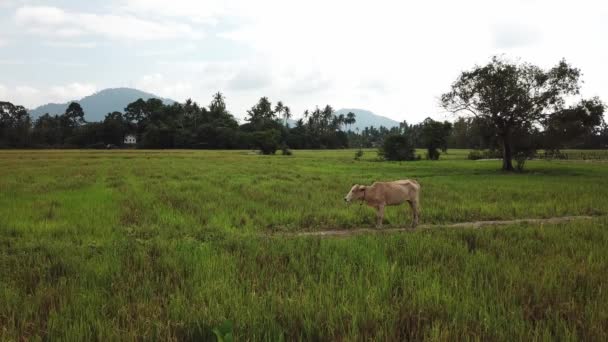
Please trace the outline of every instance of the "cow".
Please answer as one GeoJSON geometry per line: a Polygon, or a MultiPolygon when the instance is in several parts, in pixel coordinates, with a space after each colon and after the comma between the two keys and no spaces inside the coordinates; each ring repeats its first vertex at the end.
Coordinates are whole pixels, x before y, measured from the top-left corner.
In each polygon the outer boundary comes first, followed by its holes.
{"type": "Polygon", "coordinates": [[[413,219],[412,224],[413,229],[418,223],[420,212],[420,184],[415,180],[398,180],[390,182],[375,182],[369,186],[357,184],[353,186],[348,194],[344,197],[344,201],[348,203],[354,200],[359,200],[364,202],[369,206],[375,208],[377,212],[377,228],[381,228],[384,215],[384,210],[385,206],[398,205],[402,204],[407,201],[411,207],[413,219]]]}

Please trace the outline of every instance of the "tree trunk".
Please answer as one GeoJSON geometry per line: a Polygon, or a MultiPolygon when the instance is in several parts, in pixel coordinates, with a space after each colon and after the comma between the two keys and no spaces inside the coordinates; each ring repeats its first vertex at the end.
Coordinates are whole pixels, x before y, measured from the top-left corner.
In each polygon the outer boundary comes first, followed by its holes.
{"type": "Polygon", "coordinates": [[[509,134],[508,133],[504,135],[503,136],[503,159],[502,170],[507,171],[514,171],[514,169],[512,163],[512,147],[511,138],[509,134]]]}

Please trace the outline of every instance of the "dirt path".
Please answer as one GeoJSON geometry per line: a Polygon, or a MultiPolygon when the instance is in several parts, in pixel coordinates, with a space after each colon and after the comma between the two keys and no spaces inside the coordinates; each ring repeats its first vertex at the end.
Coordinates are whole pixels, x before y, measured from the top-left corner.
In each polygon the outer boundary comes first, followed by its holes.
{"type": "Polygon", "coordinates": [[[437,224],[439,225],[426,224],[420,225],[414,229],[408,228],[388,228],[384,229],[362,228],[358,228],[339,230],[329,230],[308,232],[286,233],[281,233],[271,234],[275,236],[296,237],[307,236],[334,237],[345,237],[364,234],[391,233],[404,232],[411,232],[436,228],[481,228],[489,226],[507,225],[511,224],[526,223],[541,223],[554,224],[558,223],[584,219],[592,219],[592,216],[566,216],[562,217],[555,217],[543,219],[523,219],[507,220],[485,221],[480,221],[464,222],[452,224],[437,224]]]}

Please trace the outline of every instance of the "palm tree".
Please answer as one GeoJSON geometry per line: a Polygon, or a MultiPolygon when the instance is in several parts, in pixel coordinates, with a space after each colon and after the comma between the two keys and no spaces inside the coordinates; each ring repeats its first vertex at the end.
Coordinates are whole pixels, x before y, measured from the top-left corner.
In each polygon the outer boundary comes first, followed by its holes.
{"type": "Polygon", "coordinates": [[[346,117],[342,114],[341,114],[337,117],[338,125],[338,129],[340,129],[341,130],[343,125],[345,125],[346,121],[346,117]]]}
{"type": "Polygon", "coordinates": [[[274,110],[276,114],[278,114],[279,118],[281,116],[283,112],[285,107],[284,106],[282,102],[283,101],[278,101],[276,105],[274,110]]]}
{"type": "Polygon", "coordinates": [[[346,123],[349,127],[349,131],[351,128],[352,124],[354,124],[356,122],[355,115],[353,112],[348,112],[346,116],[345,124],[346,123]]]}
{"type": "Polygon", "coordinates": [[[288,106],[284,106],[283,110],[284,124],[287,128],[287,120],[291,118],[292,114],[291,116],[290,108],[288,106]]]}

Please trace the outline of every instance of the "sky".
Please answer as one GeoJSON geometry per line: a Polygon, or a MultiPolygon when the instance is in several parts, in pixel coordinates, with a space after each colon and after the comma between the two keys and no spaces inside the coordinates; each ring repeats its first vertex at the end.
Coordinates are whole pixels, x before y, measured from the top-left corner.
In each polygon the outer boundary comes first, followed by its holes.
{"type": "Polygon", "coordinates": [[[328,104],[335,108],[362,108],[401,121],[416,123],[427,117],[443,120],[454,118],[437,104],[439,96],[447,91],[460,72],[488,62],[493,54],[550,68],[563,58],[583,71],[582,97],[598,96],[608,102],[608,1],[516,0],[511,1],[471,0],[388,1],[326,0],[293,1],[289,0],[58,0],[52,1],[0,0],[0,99],[33,108],[46,103],[79,99],[105,88],[132,87],[179,101],[190,98],[205,106],[214,92],[220,91],[225,95],[229,110],[239,119],[261,96],[267,96],[273,103],[279,100],[290,107],[296,118],[305,110],[328,104]]]}

